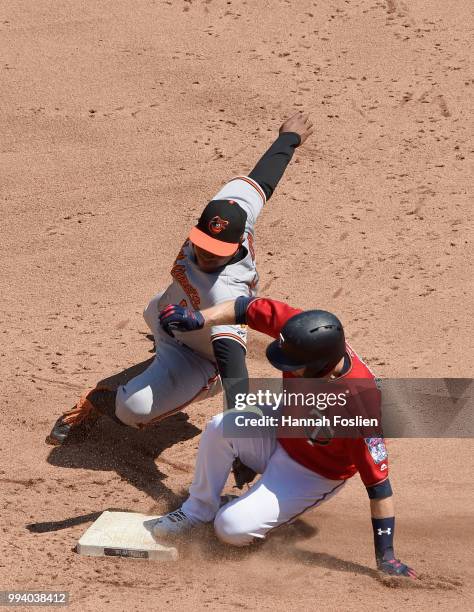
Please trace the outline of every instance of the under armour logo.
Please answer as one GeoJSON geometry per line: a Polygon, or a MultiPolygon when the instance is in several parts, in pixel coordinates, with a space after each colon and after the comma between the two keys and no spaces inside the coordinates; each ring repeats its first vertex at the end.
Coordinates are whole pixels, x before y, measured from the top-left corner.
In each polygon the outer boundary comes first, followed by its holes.
{"type": "Polygon", "coordinates": [[[391,528],[386,528],[388,529],[384,530],[380,528],[378,528],[377,533],[380,536],[384,535],[382,534],[391,535],[391,528]]]}

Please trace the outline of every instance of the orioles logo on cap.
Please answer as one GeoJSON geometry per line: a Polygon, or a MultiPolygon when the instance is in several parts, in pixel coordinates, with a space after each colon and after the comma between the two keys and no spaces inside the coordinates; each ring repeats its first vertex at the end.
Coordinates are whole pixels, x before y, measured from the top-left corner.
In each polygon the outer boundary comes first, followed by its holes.
{"type": "Polygon", "coordinates": [[[208,225],[210,231],[214,234],[218,234],[224,230],[226,229],[229,224],[229,221],[225,220],[218,216],[214,216],[211,220],[208,225]]]}

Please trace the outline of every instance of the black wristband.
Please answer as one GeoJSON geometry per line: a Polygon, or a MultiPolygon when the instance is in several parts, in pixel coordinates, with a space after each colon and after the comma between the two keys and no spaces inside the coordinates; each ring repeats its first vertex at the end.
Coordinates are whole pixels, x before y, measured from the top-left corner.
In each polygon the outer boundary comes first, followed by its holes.
{"type": "Polygon", "coordinates": [[[388,478],[382,482],[372,486],[366,487],[369,499],[381,499],[389,497],[393,494],[390,482],[388,478]]]}
{"type": "Polygon", "coordinates": [[[378,519],[372,518],[372,524],[374,536],[374,541],[375,555],[377,560],[389,560],[394,558],[394,550],[393,546],[395,523],[395,517],[390,517],[388,518],[384,518],[378,519]]]}
{"type": "Polygon", "coordinates": [[[242,325],[246,324],[246,317],[247,309],[249,305],[255,298],[251,297],[240,296],[234,301],[235,322],[242,325]]]}

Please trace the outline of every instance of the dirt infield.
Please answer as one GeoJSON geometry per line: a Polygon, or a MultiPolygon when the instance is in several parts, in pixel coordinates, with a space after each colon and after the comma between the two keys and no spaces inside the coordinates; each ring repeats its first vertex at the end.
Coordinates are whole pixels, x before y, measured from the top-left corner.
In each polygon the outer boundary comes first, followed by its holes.
{"type": "MultiPolygon", "coordinates": [[[[338,313],[357,352],[382,376],[472,377],[472,237],[473,85],[469,64],[472,24],[471,3],[464,0],[357,0],[310,1],[304,0],[111,0],[3,1],[0,7],[1,91],[1,361],[0,462],[1,526],[0,589],[70,590],[72,610],[232,609],[305,610],[465,610],[473,607],[473,440],[390,440],[391,478],[396,495],[398,555],[424,575],[416,587],[389,588],[375,574],[367,496],[357,476],[338,497],[256,550],[236,551],[217,545],[211,535],[184,548],[177,564],[79,557],[72,549],[94,514],[110,507],[153,513],[175,506],[190,483],[200,430],[221,405],[219,398],[195,405],[150,430],[135,433],[101,420],[85,444],[52,449],[43,440],[60,411],[73,405],[82,391],[101,379],[153,356],[141,312],[151,296],[167,283],[175,254],[205,203],[232,175],[248,172],[276,135],[281,121],[296,109],[307,109],[315,122],[315,134],[299,151],[257,225],[257,253],[262,293],[303,308],[319,306],[338,313]]],[[[271,374],[263,356],[264,337],[251,334],[249,368],[252,375],[271,374]]]]}

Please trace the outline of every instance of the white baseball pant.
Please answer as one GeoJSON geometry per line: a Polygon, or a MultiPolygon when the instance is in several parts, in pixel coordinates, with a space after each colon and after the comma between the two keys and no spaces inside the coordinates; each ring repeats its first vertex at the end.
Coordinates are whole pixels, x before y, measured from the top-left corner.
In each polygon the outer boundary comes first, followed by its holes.
{"type": "Polygon", "coordinates": [[[155,338],[156,355],[150,366],[143,372],[117,389],[115,414],[124,424],[137,428],[160,420],[182,409],[191,403],[205,399],[220,391],[221,387],[215,364],[167,336],[161,329],[158,322],[158,310],[157,303],[162,295],[158,294],[150,302],[144,312],[144,318],[155,338]]]}
{"type": "Polygon", "coordinates": [[[292,459],[274,437],[253,438],[225,437],[223,430],[224,413],[212,418],[201,437],[193,482],[189,490],[189,497],[182,506],[182,510],[195,522],[209,522],[213,520],[216,534],[223,542],[237,546],[244,546],[265,537],[268,532],[291,521],[301,514],[324,503],[344,487],[345,481],[328,479],[306,468],[292,459]],[[258,481],[242,496],[228,503],[219,510],[220,496],[236,457],[240,458],[243,463],[261,475],[258,481]]]}

